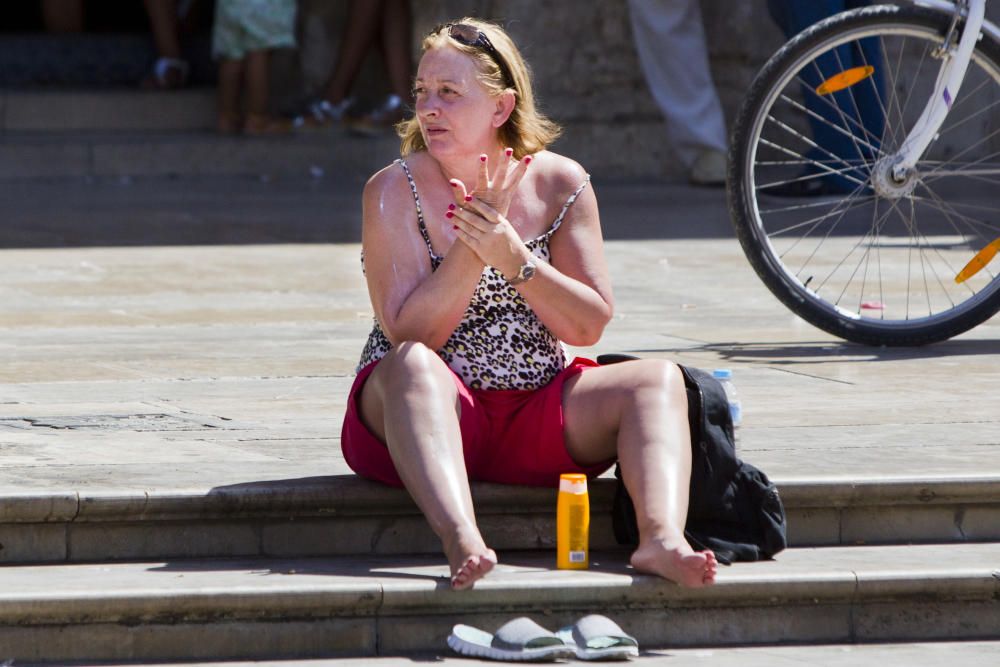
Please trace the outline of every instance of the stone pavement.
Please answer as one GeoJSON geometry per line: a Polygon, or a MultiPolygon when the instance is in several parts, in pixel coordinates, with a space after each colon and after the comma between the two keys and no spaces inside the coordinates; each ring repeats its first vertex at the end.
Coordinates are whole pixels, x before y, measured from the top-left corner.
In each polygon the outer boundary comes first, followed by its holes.
{"type": "MultiPolygon", "coordinates": [[[[19,659],[145,659],[411,653],[441,646],[450,623],[462,620],[493,628],[509,613],[553,614],[552,623],[577,617],[582,609],[607,609],[649,647],[680,644],[720,647],[695,651],[653,651],[643,661],[760,665],[783,661],[846,666],[913,659],[940,665],[948,651],[935,645],[728,649],[731,644],[998,638],[997,513],[1000,497],[999,317],[951,341],[916,349],[867,348],[833,339],[792,316],[756,279],[731,234],[721,191],[666,184],[596,182],[618,308],[602,342],[579,353],[627,352],[710,368],[731,367],[744,405],[740,452],[775,479],[791,509],[789,531],[795,547],[772,563],[734,565],[704,596],[632,573],[619,552],[587,573],[551,571],[551,497],[530,489],[474,488],[484,530],[499,536],[502,561],[494,576],[466,597],[446,591],[438,548],[402,494],[353,479],[338,450],[345,396],[372,317],[359,266],[358,178],[210,178],[53,181],[0,182],[5,214],[0,233],[0,485],[0,562],[34,562],[0,569],[0,647],[19,659]]],[[[952,663],[993,664],[997,642],[967,643],[956,647],[952,663]]],[[[606,503],[609,485],[594,484],[593,502],[606,503]]],[[[609,533],[606,518],[596,518],[594,533],[609,533]]]]}
{"type": "MultiPolygon", "coordinates": [[[[0,250],[0,351],[0,487],[7,492],[36,490],[197,489],[244,482],[346,473],[337,445],[344,398],[371,319],[358,260],[358,182],[302,179],[261,183],[244,178],[191,181],[5,183],[4,242],[21,248],[0,250]],[[97,247],[54,248],[73,229],[72,245],[97,247]],[[148,228],[156,245],[136,245],[148,228]],[[211,245],[239,238],[243,245],[211,245]]],[[[815,478],[1000,477],[1000,410],[994,406],[1000,383],[1000,321],[996,318],[951,341],[916,349],[876,349],[841,342],[800,321],[775,300],[753,274],[728,228],[722,192],[675,185],[597,183],[617,303],[615,317],[599,345],[578,353],[626,352],[713,368],[731,367],[747,414],[740,436],[744,456],[781,481],[815,478]]]]}

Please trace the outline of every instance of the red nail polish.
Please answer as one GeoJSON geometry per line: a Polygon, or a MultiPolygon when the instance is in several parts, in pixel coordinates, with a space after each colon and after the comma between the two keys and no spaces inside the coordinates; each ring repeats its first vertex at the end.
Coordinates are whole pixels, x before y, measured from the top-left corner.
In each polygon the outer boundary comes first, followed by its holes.
{"type": "Polygon", "coordinates": [[[458,230],[458,226],[457,225],[453,225],[453,230],[458,230]]]}
{"type": "Polygon", "coordinates": [[[487,156],[485,155],[481,155],[480,158],[481,162],[486,162],[487,160],[487,156]]]}
{"type": "Polygon", "coordinates": [[[470,201],[474,198],[470,195],[466,195],[465,197],[465,201],[470,201]]]}
{"type": "Polygon", "coordinates": [[[445,215],[445,217],[450,219],[450,218],[454,217],[454,213],[453,212],[449,210],[445,215]]]}
{"type": "Polygon", "coordinates": [[[513,149],[511,148],[507,148],[505,151],[506,156],[510,157],[513,153],[513,149]]]}
{"type": "Polygon", "coordinates": [[[531,164],[529,163],[533,160],[532,156],[527,156],[524,158],[525,164],[531,164]]]}
{"type": "Polygon", "coordinates": [[[457,206],[453,203],[451,203],[450,205],[449,203],[448,210],[450,211],[454,210],[456,207],[457,206]]]}
{"type": "Polygon", "coordinates": [[[458,183],[453,181],[451,181],[449,182],[452,187],[458,187],[458,183]]]}

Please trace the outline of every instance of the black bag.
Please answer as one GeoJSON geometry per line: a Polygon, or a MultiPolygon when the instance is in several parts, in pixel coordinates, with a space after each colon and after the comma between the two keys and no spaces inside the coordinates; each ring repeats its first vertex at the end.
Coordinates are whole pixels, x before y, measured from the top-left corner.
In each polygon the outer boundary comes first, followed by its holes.
{"type": "MultiPolygon", "coordinates": [[[[695,368],[680,366],[686,384],[692,447],[692,468],[685,536],[695,549],[712,549],[719,562],[727,565],[734,561],[752,561],[769,559],[787,547],[785,512],[777,489],[764,473],[736,456],[734,432],[727,398],[721,384],[709,374],[695,368]]],[[[620,467],[616,466],[617,485],[612,512],[614,532],[619,544],[637,546],[639,537],[633,503],[622,481],[620,467]]],[[[626,355],[600,355],[596,361],[603,365],[636,358],[626,355]]]]}

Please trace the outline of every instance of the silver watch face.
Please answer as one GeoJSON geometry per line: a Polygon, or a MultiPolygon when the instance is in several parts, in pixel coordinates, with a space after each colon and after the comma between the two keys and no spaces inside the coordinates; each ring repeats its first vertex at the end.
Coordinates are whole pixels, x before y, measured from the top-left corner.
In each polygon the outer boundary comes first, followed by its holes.
{"type": "Polygon", "coordinates": [[[534,277],[536,270],[536,266],[532,263],[529,262],[521,266],[520,270],[517,277],[521,281],[525,281],[534,277]]]}

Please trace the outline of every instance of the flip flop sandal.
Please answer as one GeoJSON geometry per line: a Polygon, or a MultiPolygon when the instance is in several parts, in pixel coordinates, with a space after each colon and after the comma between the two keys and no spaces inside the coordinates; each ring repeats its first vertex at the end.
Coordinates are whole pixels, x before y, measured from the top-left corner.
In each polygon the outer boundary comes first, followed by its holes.
{"type": "Polygon", "coordinates": [[[581,660],[626,660],[639,655],[637,640],[624,632],[613,620],[601,615],[590,615],[580,619],[572,625],[559,629],[556,634],[563,642],[573,648],[576,657],[581,660]]]}
{"type": "Polygon", "coordinates": [[[557,636],[526,617],[519,617],[501,626],[493,635],[467,625],[455,625],[447,640],[449,647],[457,653],[467,656],[502,661],[552,661],[573,656],[573,648],[567,645],[557,636]]]}
{"type": "Polygon", "coordinates": [[[170,90],[184,87],[186,85],[190,67],[186,61],[177,58],[161,57],[155,61],[151,71],[142,83],[142,87],[148,89],[170,90]]]}

